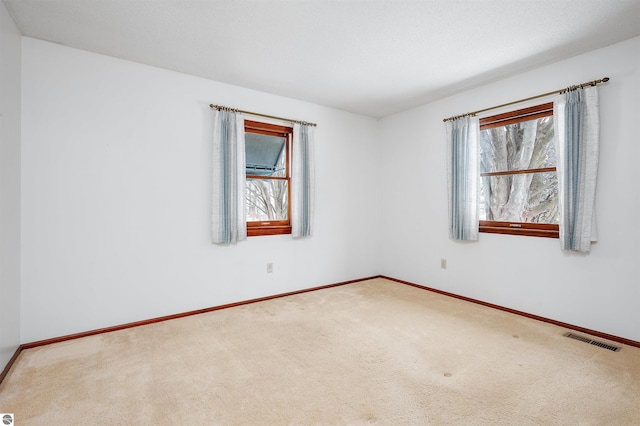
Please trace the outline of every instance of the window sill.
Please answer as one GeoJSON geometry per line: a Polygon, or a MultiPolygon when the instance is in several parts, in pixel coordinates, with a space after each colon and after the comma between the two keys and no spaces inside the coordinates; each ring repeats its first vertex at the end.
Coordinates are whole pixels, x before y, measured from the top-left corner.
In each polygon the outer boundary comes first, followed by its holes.
{"type": "Polygon", "coordinates": [[[528,236],[551,238],[559,238],[559,226],[550,224],[519,223],[505,222],[493,222],[481,221],[479,227],[479,231],[483,233],[489,233],[504,234],[528,236]]]}
{"type": "Polygon", "coordinates": [[[259,226],[261,227],[253,226],[247,226],[247,236],[249,237],[258,236],[279,235],[292,234],[291,226],[259,226]]]}

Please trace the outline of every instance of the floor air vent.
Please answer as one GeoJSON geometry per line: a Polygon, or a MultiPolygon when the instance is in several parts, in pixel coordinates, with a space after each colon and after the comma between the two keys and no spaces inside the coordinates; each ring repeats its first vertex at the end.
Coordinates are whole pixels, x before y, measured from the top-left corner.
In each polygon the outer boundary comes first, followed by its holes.
{"type": "Polygon", "coordinates": [[[593,340],[589,338],[571,333],[572,332],[566,332],[564,336],[600,347],[616,352],[620,350],[620,348],[603,342],[593,340]]]}

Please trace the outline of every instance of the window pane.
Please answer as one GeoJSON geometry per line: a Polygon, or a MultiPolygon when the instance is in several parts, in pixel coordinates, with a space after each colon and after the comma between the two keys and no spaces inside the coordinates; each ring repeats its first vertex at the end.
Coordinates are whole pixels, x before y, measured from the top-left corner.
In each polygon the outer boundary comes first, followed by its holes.
{"type": "Polygon", "coordinates": [[[552,167],[556,167],[555,145],[553,141],[553,117],[545,117],[537,119],[524,121],[517,123],[486,129],[480,131],[480,167],[481,173],[516,170],[534,169],[552,167]]]}
{"type": "Polygon", "coordinates": [[[495,221],[558,224],[557,190],[558,186],[556,172],[541,172],[534,173],[482,177],[480,181],[480,198],[479,202],[480,220],[495,221]]]}
{"type": "Polygon", "coordinates": [[[288,220],[288,199],[287,194],[288,182],[284,180],[258,179],[247,179],[246,184],[246,196],[247,222],[257,221],[284,220],[288,220]]]}
{"type": "Polygon", "coordinates": [[[286,177],[286,138],[253,133],[245,133],[246,171],[246,175],[269,176],[286,177]]]}

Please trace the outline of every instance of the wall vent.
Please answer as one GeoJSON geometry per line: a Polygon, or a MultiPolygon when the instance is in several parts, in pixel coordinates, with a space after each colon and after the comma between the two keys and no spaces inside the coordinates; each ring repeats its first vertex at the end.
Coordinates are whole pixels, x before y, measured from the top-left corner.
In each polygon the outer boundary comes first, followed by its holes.
{"type": "Polygon", "coordinates": [[[582,336],[574,334],[570,332],[566,332],[564,336],[600,347],[616,352],[620,350],[620,348],[603,342],[593,340],[587,337],[582,336]]]}

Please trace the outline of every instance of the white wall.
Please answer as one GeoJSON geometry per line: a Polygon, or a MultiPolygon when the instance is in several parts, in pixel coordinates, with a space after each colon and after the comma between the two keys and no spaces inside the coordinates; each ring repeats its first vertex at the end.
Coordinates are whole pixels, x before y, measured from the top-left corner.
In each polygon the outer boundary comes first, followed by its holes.
{"type": "Polygon", "coordinates": [[[635,225],[640,207],[640,173],[634,162],[640,152],[635,126],[639,116],[640,75],[638,38],[528,72],[377,121],[373,119],[23,37],[22,253],[21,342],[26,342],[252,298],[378,274],[384,274],[561,321],[640,341],[640,231],[635,225]],[[448,239],[447,230],[444,117],[494,105],[605,76],[613,79],[601,89],[602,148],[597,199],[600,239],[588,256],[563,253],[554,239],[482,234],[479,243],[455,243],[448,239]],[[209,244],[210,102],[317,122],[317,208],[315,237],[294,241],[288,236],[258,237],[228,248],[209,244]],[[274,274],[266,274],[266,262],[274,262],[274,274]],[[440,270],[440,258],[448,259],[448,269],[440,270]]]}
{"type": "Polygon", "coordinates": [[[474,89],[382,120],[380,126],[386,177],[383,181],[383,193],[387,195],[382,213],[387,220],[381,246],[382,273],[387,275],[549,318],[635,340],[640,342],[640,228],[638,224],[640,208],[640,139],[637,131],[640,112],[640,37],[630,40],[474,89]],[[459,243],[448,240],[444,118],[516,100],[606,76],[612,80],[600,88],[601,118],[601,150],[596,204],[600,239],[588,256],[562,252],[556,239],[487,234],[480,234],[480,242],[459,243]],[[440,269],[440,258],[448,259],[448,269],[440,269]]]}
{"type": "Polygon", "coordinates": [[[20,302],[20,130],[21,108],[21,37],[3,2],[0,2],[0,372],[14,353],[20,343],[20,318],[19,314],[20,302]]]}
{"type": "Polygon", "coordinates": [[[370,118],[69,48],[23,37],[22,253],[22,342],[26,342],[295,290],[369,276],[378,272],[378,238],[372,230],[378,224],[377,192],[369,180],[377,171],[377,121],[370,118]],[[267,114],[295,118],[318,123],[316,131],[316,197],[315,236],[295,241],[289,236],[255,237],[234,246],[213,246],[209,240],[211,102],[267,114]],[[274,262],[274,274],[266,274],[266,262],[274,262]]]}

